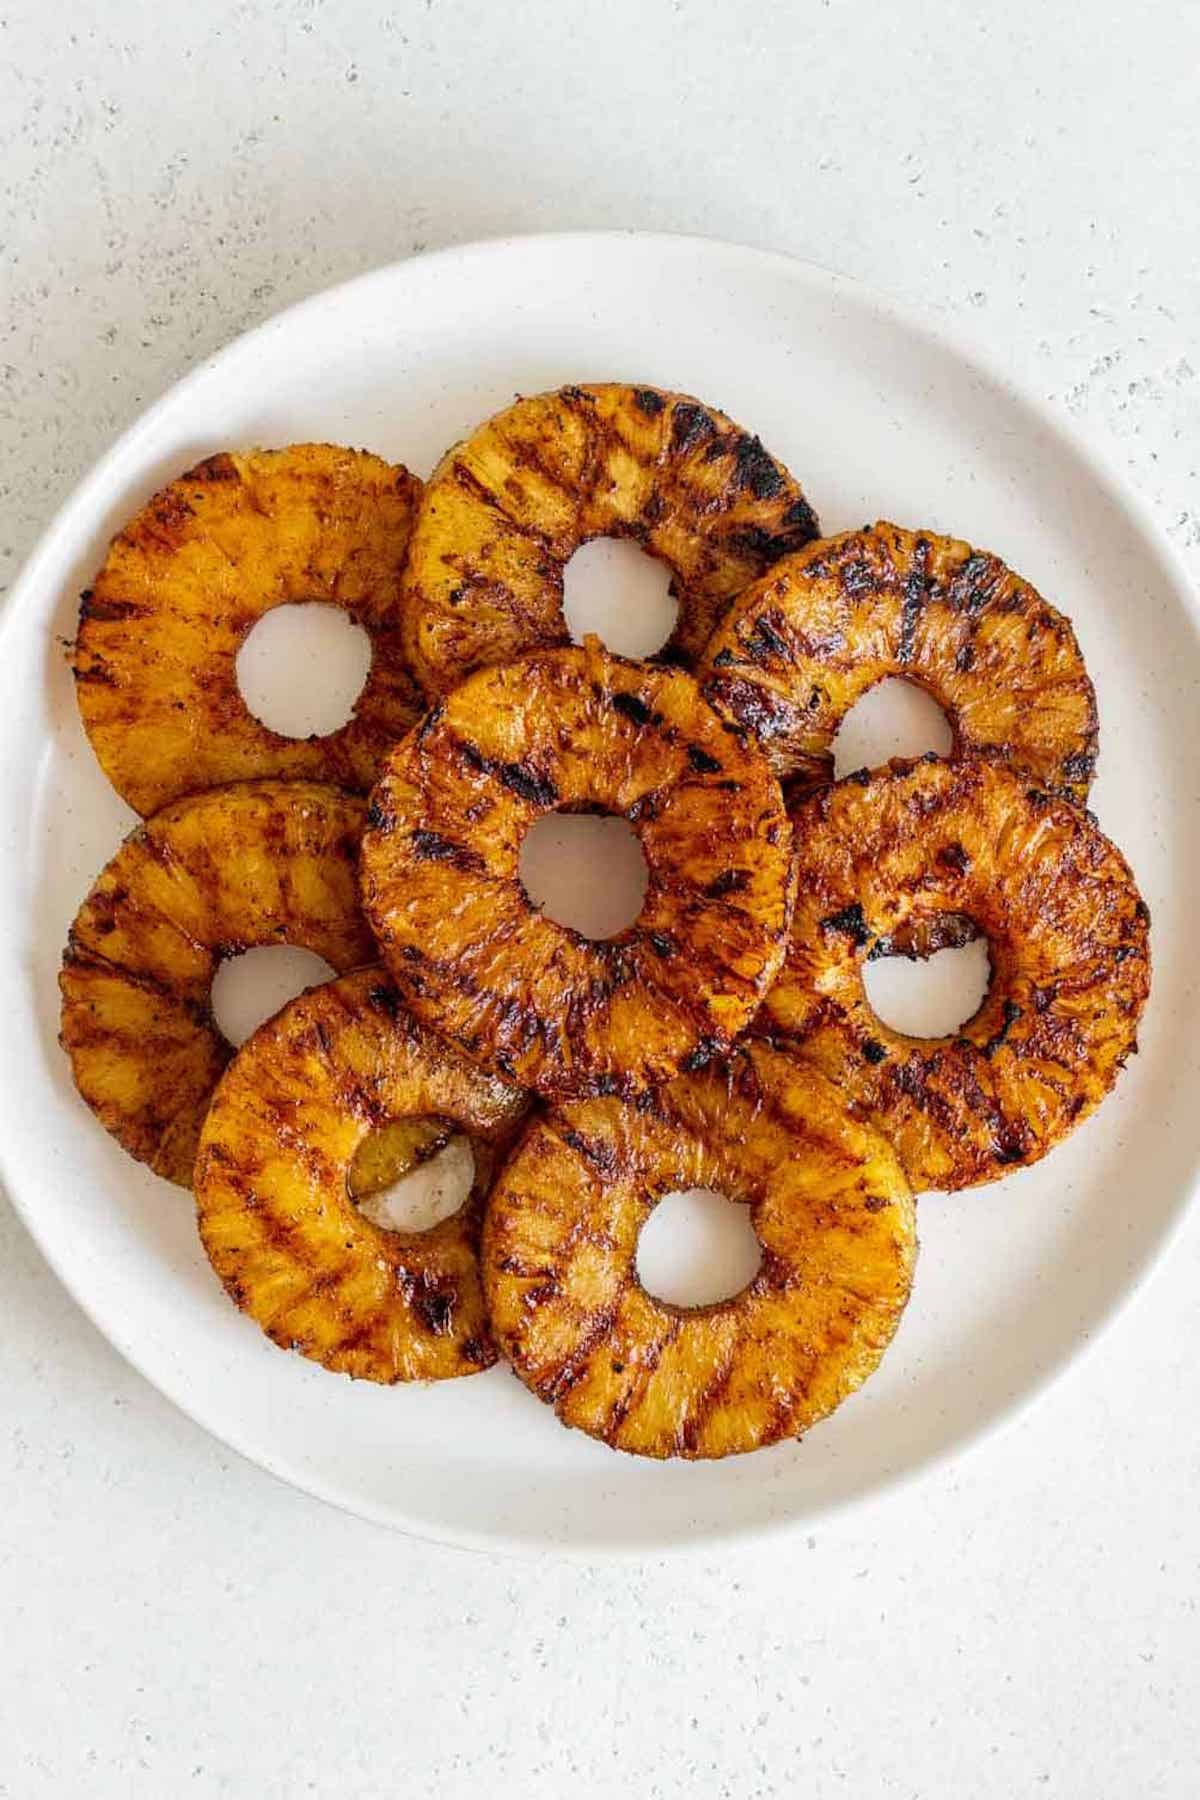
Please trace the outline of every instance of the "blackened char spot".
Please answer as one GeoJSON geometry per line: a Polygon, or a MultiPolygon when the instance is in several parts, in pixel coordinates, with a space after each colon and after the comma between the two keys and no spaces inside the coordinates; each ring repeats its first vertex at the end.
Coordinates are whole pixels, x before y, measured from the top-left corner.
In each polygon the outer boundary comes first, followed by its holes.
{"type": "Polygon", "coordinates": [[[424,1326],[434,1335],[446,1335],[451,1326],[458,1295],[453,1285],[435,1286],[422,1284],[414,1288],[411,1298],[412,1307],[424,1326]]]}
{"type": "Polygon", "coordinates": [[[483,860],[478,853],[467,846],[454,841],[433,830],[417,829],[411,835],[413,850],[419,859],[446,863],[460,871],[478,873],[484,869],[483,860]]]}
{"type": "Polygon", "coordinates": [[[374,1008],[394,1020],[399,1016],[400,1004],[399,996],[393,988],[385,984],[380,984],[371,988],[368,993],[368,1000],[374,1008]]]}
{"type": "Polygon", "coordinates": [[[650,709],[644,701],[634,694],[619,692],[611,696],[613,708],[637,725],[644,725],[650,720],[650,709]]]}
{"type": "Polygon", "coordinates": [[[563,1141],[580,1155],[607,1179],[614,1179],[618,1172],[618,1156],[612,1144],[588,1138],[575,1130],[567,1129],[562,1132],[563,1141]]]}
{"type": "Polygon", "coordinates": [[[782,518],[782,524],[788,527],[794,527],[804,534],[807,540],[819,536],[819,522],[813,509],[805,498],[801,497],[788,507],[782,518]]]}
{"type": "Polygon", "coordinates": [[[671,440],[673,449],[679,452],[689,451],[704,438],[713,434],[716,429],[714,421],[701,405],[687,401],[680,401],[675,404],[672,415],[671,440]]]}
{"type": "Polygon", "coordinates": [[[1095,755],[1085,752],[1076,752],[1066,758],[1062,766],[1062,774],[1065,779],[1072,782],[1085,782],[1090,780],[1095,768],[1095,755]]]}
{"type": "Polygon", "coordinates": [[[732,893],[742,891],[747,887],[750,879],[750,872],[743,868],[731,868],[724,871],[712,880],[705,889],[706,895],[711,898],[721,898],[732,893]]]}
{"type": "Polygon", "coordinates": [[[884,1061],[887,1055],[886,1047],[874,1039],[866,1039],[863,1045],[863,1056],[868,1063],[876,1066],[884,1061]]]}
{"type": "Polygon", "coordinates": [[[634,392],[635,403],[642,412],[650,417],[656,417],[663,411],[665,404],[663,396],[655,390],[650,388],[636,388],[634,392]]]}
{"type": "Polygon", "coordinates": [[[914,565],[906,578],[897,658],[900,663],[909,663],[913,654],[917,624],[928,595],[927,575],[931,546],[927,538],[918,538],[915,546],[914,565]]]}
{"type": "Polygon", "coordinates": [[[384,832],[389,832],[395,828],[396,820],[395,815],[387,811],[378,801],[372,800],[368,807],[366,819],[368,828],[384,832]]]}
{"type": "Polygon", "coordinates": [[[481,773],[494,777],[528,804],[549,809],[556,806],[559,798],[557,788],[550,778],[528,764],[516,762],[501,762],[488,757],[474,744],[464,740],[462,744],[462,753],[469,764],[481,773]]]}
{"type": "Polygon", "coordinates": [[[1010,1165],[1022,1163],[1027,1156],[1027,1147],[1014,1130],[1006,1128],[998,1133],[994,1141],[993,1152],[995,1161],[1002,1165],[1010,1165]]]}
{"type": "Polygon", "coordinates": [[[418,729],[418,741],[423,743],[429,738],[440,724],[444,714],[444,702],[438,702],[425,716],[418,729]]]}
{"type": "Polygon", "coordinates": [[[871,935],[860,903],[855,902],[821,920],[821,928],[826,931],[839,933],[850,937],[856,946],[861,947],[870,941],[871,935]]]}
{"type": "Polygon", "coordinates": [[[755,663],[762,663],[773,657],[786,660],[788,652],[787,645],[776,624],[769,615],[763,615],[756,622],[744,643],[745,652],[755,663]]]}
{"type": "Polygon", "coordinates": [[[766,450],[758,437],[744,434],[737,439],[734,450],[736,473],[739,486],[750,490],[758,500],[778,496],[784,485],[784,476],[777,463],[766,450]]]}
{"type": "Polygon", "coordinates": [[[693,1072],[703,1069],[722,1051],[722,1044],[718,1039],[706,1037],[701,1039],[695,1048],[679,1065],[684,1072],[693,1072]]]}
{"type": "Polygon", "coordinates": [[[648,940],[651,946],[658,955],[664,958],[672,957],[678,953],[678,946],[676,942],[669,934],[658,932],[649,933],[648,940]]]}
{"type": "Polygon", "coordinates": [[[935,859],[938,865],[950,873],[962,876],[970,866],[971,858],[961,843],[954,842],[940,848],[935,859]]]}
{"type": "Polygon", "coordinates": [[[143,615],[144,609],[134,601],[114,599],[98,599],[92,589],[87,589],[80,595],[79,617],[81,623],[86,621],[105,622],[118,622],[143,615]]]}
{"type": "Polygon", "coordinates": [[[998,1029],[982,1047],[983,1056],[990,1058],[1004,1044],[1013,1026],[1021,1016],[1022,1009],[1018,1004],[1010,999],[1005,999],[1003,1006],[1002,1022],[998,1029]]]}
{"type": "Polygon", "coordinates": [[[732,651],[725,647],[714,655],[713,662],[714,667],[723,667],[727,666],[734,660],[732,651]]]}
{"type": "Polygon", "coordinates": [[[747,525],[730,534],[729,541],[731,546],[756,558],[765,565],[769,565],[798,547],[798,539],[792,534],[773,532],[760,525],[747,525]]]}
{"type": "Polygon", "coordinates": [[[723,767],[720,761],[695,744],[689,744],[687,750],[688,759],[691,766],[697,773],[714,774],[719,773],[723,767]]]}

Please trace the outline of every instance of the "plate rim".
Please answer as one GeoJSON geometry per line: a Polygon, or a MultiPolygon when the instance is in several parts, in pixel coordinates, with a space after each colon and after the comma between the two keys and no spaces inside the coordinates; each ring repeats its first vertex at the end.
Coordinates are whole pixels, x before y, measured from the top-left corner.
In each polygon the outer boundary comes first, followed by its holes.
{"type": "MultiPolygon", "coordinates": [[[[610,228],[500,234],[440,246],[369,268],[298,299],[220,345],[167,385],[134,417],[63,498],[20,566],[0,614],[0,656],[35,599],[45,565],[72,542],[72,521],[166,411],[204,383],[230,353],[339,303],[345,296],[394,279],[400,269],[518,253],[533,246],[548,250],[632,243],[645,250],[690,251],[772,268],[831,296],[846,292],[893,324],[948,351],[1068,446],[1082,468],[1130,519],[1200,635],[1200,601],[1188,565],[1165,530],[1151,501],[1119,465],[1113,440],[1102,430],[1087,430],[1063,408],[1017,378],[997,354],[942,309],[888,292],[807,257],[702,233],[610,228]]],[[[1173,1204],[1113,1298],[1037,1381],[951,1441],[901,1468],[884,1472],[856,1494],[813,1504],[800,1518],[785,1512],[763,1521],[706,1525],[683,1535],[653,1530],[634,1541],[618,1543],[581,1534],[575,1541],[449,1526],[440,1531],[292,1467],[288,1458],[241,1441],[236,1429],[212,1423],[204,1402],[182,1397],[183,1384],[146,1368],[117,1318],[63,1270],[56,1249],[40,1231],[35,1199],[23,1195],[11,1171],[7,1134],[0,1131],[0,1183],[18,1219],[76,1306],[140,1377],[210,1437],[267,1475],[339,1511],[419,1542],[523,1560],[544,1556],[591,1564],[704,1552],[716,1546],[764,1543],[899,1495],[1012,1427],[1074,1371],[1140,1299],[1185,1225],[1200,1190],[1200,1139],[1190,1183],[1173,1204]]]]}

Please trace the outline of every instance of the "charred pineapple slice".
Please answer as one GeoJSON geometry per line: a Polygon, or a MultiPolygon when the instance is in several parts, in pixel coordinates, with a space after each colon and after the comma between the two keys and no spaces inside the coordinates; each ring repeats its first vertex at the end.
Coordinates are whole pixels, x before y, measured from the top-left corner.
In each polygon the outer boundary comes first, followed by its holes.
{"type": "Polygon", "coordinates": [[[280,1346],[298,1351],[334,1371],[382,1383],[473,1374],[496,1359],[484,1309],[477,1254],[481,1197],[492,1155],[509,1142],[527,1103],[520,1092],[476,1070],[459,1052],[422,1030],[404,1009],[380,968],[368,968],[306,992],[266,1023],[238,1052],[217,1089],[201,1135],[195,1185],[201,1237],[214,1268],[234,1301],[280,1346]],[[425,1232],[387,1231],[365,1217],[351,1197],[352,1175],[359,1173],[358,1193],[385,1174],[394,1179],[405,1160],[428,1154],[432,1141],[465,1132],[476,1155],[476,1181],[459,1211],[425,1232]],[[360,1153],[375,1145],[369,1174],[360,1153]]]}
{"type": "Polygon", "coordinates": [[[543,652],[474,674],[393,752],[372,795],[362,860],[364,906],[394,979],[418,1018],[458,1043],[480,1064],[551,1097],[630,1092],[716,1055],[743,1031],[782,959],[791,902],[790,844],[780,790],[764,759],[716,716],[685,672],[612,658],[591,638],[586,646],[543,652]],[[523,888],[518,865],[524,835],[536,817],[554,811],[603,811],[628,819],[640,838],[649,874],[642,910],[632,926],[610,939],[592,941],[540,914],[523,888]]]}
{"type": "Polygon", "coordinates": [[[979,758],[950,763],[931,756],[824,788],[794,809],[799,892],[788,956],[755,1026],[799,1048],[890,1134],[914,1190],[963,1188],[989,1181],[1039,1159],[1100,1103],[1133,1049],[1150,979],[1148,913],[1126,862],[1086,813],[979,758]],[[993,980],[981,1009],[951,1037],[919,1040],[888,1029],[873,1011],[864,992],[861,967],[876,945],[932,933],[943,914],[970,919],[989,941],[993,980]]]}
{"type": "Polygon", "coordinates": [[[649,388],[598,383],[522,398],[447,453],[431,478],[415,525],[406,578],[405,632],[410,661],[429,697],[442,695],[475,668],[570,640],[562,606],[564,565],[585,541],[603,536],[631,538],[670,567],[678,621],[659,657],[687,666],[696,658],[731,598],[777,560],[818,535],[817,519],[795,480],[755,437],[691,397],[649,388]]]}
{"type": "Polygon", "coordinates": [[[655,1457],[715,1458],[799,1436],[851,1393],[873,1372],[897,1325],[910,1290],[916,1250],[914,1207],[908,1185],[888,1141],[846,1111],[843,1095],[829,1081],[760,1043],[737,1050],[729,1064],[678,1078],[635,1106],[610,1098],[567,1105],[532,1123],[489,1196],[483,1246],[484,1281],[494,1333],[520,1378],[566,1422],[624,1451],[655,1457]],[[759,1270],[741,1294],[713,1305],[685,1309],[653,1299],[635,1273],[638,1236],[654,1205],[667,1191],[708,1187],[746,1204],[764,1252],[759,1270]]]}
{"type": "Polygon", "coordinates": [[[418,717],[419,694],[400,647],[400,575],[421,484],[405,470],[364,452],[307,443],[282,450],[213,455],[159,492],[115,538],[92,588],[83,596],[73,665],[81,717],[96,755],[114,787],[139,813],[148,814],[184,793],[248,778],[277,777],[321,780],[360,790],[370,786],[383,753],[418,717]],[[251,715],[239,691],[235,661],[242,642],[265,613],[278,605],[316,601],[340,607],[364,628],[371,641],[372,666],[350,722],[332,734],[303,740],[280,736],[251,715]]]}
{"type": "Polygon", "coordinates": [[[903,677],[927,689],[943,709],[954,733],[954,750],[1002,760],[1038,786],[1084,803],[1096,762],[1098,735],[1095,694],[1070,622],[998,558],[957,540],[883,523],[810,545],[745,593],[722,621],[705,651],[700,677],[710,699],[739,723],[757,733],[782,779],[804,785],[830,781],[834,772],[833,742],[840,724],[856,701],[885,677],[903,677]]]}
{"type": "Polygon", "coordinates": [[[282,943],[308,948],[341,972],[372,961],[376,953],[358,902],[356,869],[366,802],[329,787],[305,782],[258,782],[209,791],[167,806],[129,837],[96,882],[72,924],[61,972],[61,1042],[70,1056],[76,1085],[93,1112],[130,1154],[170,1180],[189,1187],[199,1130],[213,1090],[232,1052],[210,1013],[211,984],[220,960],[249,948],[282,943]]]}

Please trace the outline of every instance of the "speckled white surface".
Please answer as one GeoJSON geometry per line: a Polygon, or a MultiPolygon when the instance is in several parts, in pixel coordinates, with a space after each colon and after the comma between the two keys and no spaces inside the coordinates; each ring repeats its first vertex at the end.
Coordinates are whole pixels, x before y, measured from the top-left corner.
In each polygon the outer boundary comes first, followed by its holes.
{"type": "MultiPolygon", "coordinates": [[[[524,1565],[423,1547],[327,1511],[223,1453],[132,1374],[85,1323],[7,1211],[0,1220],[3,1492],[0,1795],[352,1795],[416,1793],[714,1795],[1191,1797],[1198,1764],[1200,1357],[1194,1346],[1200,1217],[1193,1219],[1148,1293],[1036,1412],[955,1468],[788,1545],[636,1566],[524,1565]]],[[[795,250],[945,311],[1116,448],[1199,574],[1200,242],[1187,202],[1200,161],[1200,17],[1157,0],[1062,12],[1023,0],[1001,9],[902,0],[888,8],[761,1],[745,14],[696,0],[426,4],[212,4],[176,12],[130,0],[18,7],[0,18],[0,334],[0,581],[7,582],[53,508],[119,428],[193,360],[291,299],[413,248],[503,231],[626,224],[717,233],[795,250]]]]}

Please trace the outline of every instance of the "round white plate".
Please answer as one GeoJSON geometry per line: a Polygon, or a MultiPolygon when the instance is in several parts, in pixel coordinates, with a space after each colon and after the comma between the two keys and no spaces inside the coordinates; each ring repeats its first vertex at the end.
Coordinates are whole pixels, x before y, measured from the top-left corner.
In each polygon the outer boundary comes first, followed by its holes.
{"type": "Polygon", "coordinates": [[[179,384],[116,445],[60,513],[7,606],[0,663],[0,1008],[11,1045],[0,1093],[0,1144],[8,1189],[62,1280],[126,1357],[210,1431],[286,1480],[362,1515],[432,1537],[475,1546],[641,1551],[804,1521],[956,1450],[1042,1386],[1105,1320],[1163,1242],[1194,1181],[1200,1132],[1191,919],[1197,870],[1197,630],[1184,580],[1143,510],[1048,413],[929,326],[857,286],[781,257],[705,241],[627,235],[572,235],[476,245],[410,260],[314,298],[235,343],[179,384]],[[562,1427],[504,1368],[440,1387],[386,1390],[348,1382],[275,1348],[225,1300],[198,1246],[189,1200],[127,1159],[79,1103],[57,1043],[57,958],[77,902],[132,821],[97,770],[79,727],[62,642],[73,634],[77,599],[115,527],[162,482],[218,447],[323,438],[371,447],[426,474],[443,447],[513,396],[571,380],[610,378],[694,391],[755,430],[801,477],[829,532],[881,516],[960,535],[1000,552],[1073,618],[1099,692],[1103,752],[1093,805],[1132,863],[1154,915],[1155,982],[1139,1055],[1101,1111],[1042,1165],[980,1192],[921,1201],[921,1259],[912,1304],[881,1369],[864,1390],[803,1442],[711,1466],[658,1465],[621,1457],[562,1427]]]}

